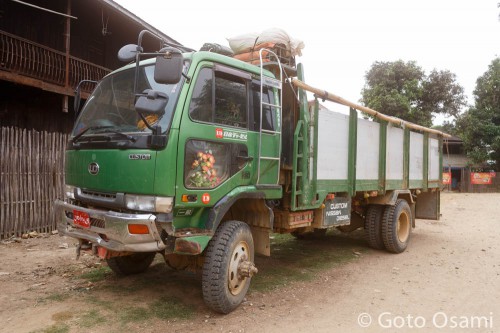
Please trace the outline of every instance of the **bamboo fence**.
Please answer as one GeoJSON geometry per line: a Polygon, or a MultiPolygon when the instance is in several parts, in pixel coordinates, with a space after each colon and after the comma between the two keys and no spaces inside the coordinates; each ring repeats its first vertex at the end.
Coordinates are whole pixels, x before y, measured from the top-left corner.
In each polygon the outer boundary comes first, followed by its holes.
{"type": "Polygon", "coordinates": [[[53,132],[42,132],[10,127],[0,127],[0,238],[7,238],[13,236],[19,236],[24,233],[32,231],[42,232],[50,232],[56,228],[53,206],[55,198],[63,198],[64,188],[64,151],[68,138],[68,134],[53,132]]]}

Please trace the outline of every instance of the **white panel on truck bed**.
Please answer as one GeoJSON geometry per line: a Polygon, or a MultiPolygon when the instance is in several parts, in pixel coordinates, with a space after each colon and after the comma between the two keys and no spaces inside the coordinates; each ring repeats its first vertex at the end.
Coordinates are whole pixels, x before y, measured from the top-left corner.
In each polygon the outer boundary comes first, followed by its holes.
{"type": "Polygon", "coordinates": [[[429,138],[429,165],[428,170],[429,180],[439,180],[440,175],[441,171],[439,167],[439,140],[431,138],[429,138]]]}
{"type": "Polygon", "coordinates": [[[414,132],[410,132],[410,138],[409,175],[409,180],[423,180],[423,151],[424,135],[414,132]]]}
{"type": "Polygon", "coordinates": [[[402,129],[388,126],[387,131],[387,139],[386,180],[403,180],[403,158],[404,132],[402,129]]]}
{"type": "Polygon", "coordinates": [[[356,180],[377,180],[379,177],[379,153],[380,131],[380,127],[379,123],[363,119],[358,119],[357,138],[356,176],[356,180]]]}
{"type": "Polygon", "coordinates": [[[349,126],[349,116],[335,112],[320,109],[318,121],[318,143],[317,180],[344,180],[348,178],[348,174],[349,126]]]}

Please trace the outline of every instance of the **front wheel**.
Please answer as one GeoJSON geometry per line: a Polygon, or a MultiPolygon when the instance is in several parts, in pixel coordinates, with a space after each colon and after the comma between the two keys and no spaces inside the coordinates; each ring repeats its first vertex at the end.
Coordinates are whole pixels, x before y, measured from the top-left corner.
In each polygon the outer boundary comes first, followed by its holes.
{"type": "Polygon", "coordinates": [[[222,313],[228,313],[234,310],[243,300],[249,288],[252,275],[257,272],[253,262],[254,260],[254,247],[252,235],[248,225],[239,221],[227,221],[219,226],[215,234],[208,244],[203,267],[202,284],[203,297],[206,304],[213,310],[222,313]]]}

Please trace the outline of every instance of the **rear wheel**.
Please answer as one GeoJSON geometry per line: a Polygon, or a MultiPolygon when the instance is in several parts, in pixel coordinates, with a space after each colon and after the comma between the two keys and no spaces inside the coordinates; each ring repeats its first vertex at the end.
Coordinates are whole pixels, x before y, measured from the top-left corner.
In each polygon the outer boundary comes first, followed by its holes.
{"type": "Polygon", "coordinates": [[[213,310],[222,313],[228,313],[235,309],[243,300],[249,288],[252,275],[257,272],[253,262],[254,260],[254,247],[252,235],[248,225],[239,221],[227,221],[219,226],[215,234],[209,243],[206,250],[205,261],[203,266],[202,285],[203,297],[206,304],[213,310]]]}
{"type": "Polygon", "coordinates": [[[155,257],[156,253],[154,252],[148,252],[144,253],[134,253],[131,255],[123,256],[119,256],[106,259],[108,265],[116,274],[121,275],[128,275],[141,273],[147,270],[151,264],[155,257]]]}
{"type": "Polygon", "coordinates": [[[406,201],[399,198],[394,206],[389,206],[385,209],[382,222],[382,236],[385,247],[389,252],[398,253],[404,252],[408,245],[410,239],[412,224],[411,226],[412,216],[410,207],[406,201]]]}
{"type": "Polygon", "coordinates": [[[367,209],[365,220],[365,228],[366,238],[368,242],[369,246],[375,249],[381,250],[385,248],[384,243],[382,236],[381,224],[385,206],[379,205],[369,205],[367,209]]]}

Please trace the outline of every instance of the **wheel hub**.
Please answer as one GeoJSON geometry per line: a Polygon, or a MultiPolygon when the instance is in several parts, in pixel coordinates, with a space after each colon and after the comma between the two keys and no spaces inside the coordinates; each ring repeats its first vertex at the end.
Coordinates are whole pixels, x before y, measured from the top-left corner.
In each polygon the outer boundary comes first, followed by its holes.
{"type": "Polygon", "coordinates": [[[258,270],[255,266],[253,262],[245,260],[245,261],[240,262],[238,266],[238,276],[242,278],[251,277],[258,272],[258,270]]]}
{"type": "Polygon", "coordinates": [[[406,242],[409,236],[411,226],[410,225],[410,220],[408,215],[404,213],[402,213],[399,217],[397,225],[397,236],[400,242],[406,242]]]}
{"type": "Polygon", "coordinates": [[[243,242],[238,243],[233,251],[232,255],[230,259],[228,274],[228,285],[230,292],[234,295],[239,294],[245,285],[245,280],[253,276],[258,271],[254,264],[249,259],[249,247],[247,243],[242,241],[243,242]]]}

